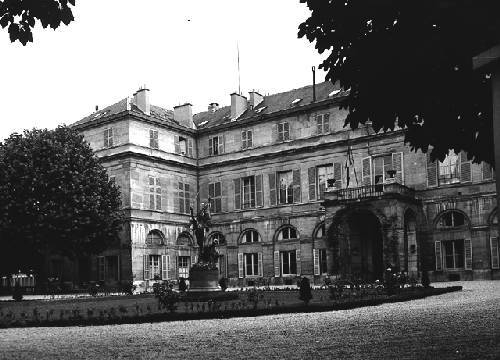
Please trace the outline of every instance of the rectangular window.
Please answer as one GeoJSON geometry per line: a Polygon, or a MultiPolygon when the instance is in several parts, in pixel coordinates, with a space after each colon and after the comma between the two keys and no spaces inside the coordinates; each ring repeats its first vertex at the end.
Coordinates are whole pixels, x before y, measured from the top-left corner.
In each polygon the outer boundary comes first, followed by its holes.
{"type": "Polygon", "coordinates": [[[245,209],[250,208],[254,208],[256,204],[255,203],[255,176],[249,176],[241,179],[242,193],[242,208],[245,209]]]}
{"type": "Polygon", "coordinates": [[[149,258],[149,265],[150,275],[152,280],[161,280],[160,263],[160,255],[150,255],[149,258]]]}
{"type": "Polygon", "coordinates": [[[209,188],[210,208],[212,213],[219,213],[222,211],[221,206],[221,182],[217,182],[213,183],[209,183],[209,188]]]}
{"type": "Polygon", "coordinates": [[[241,132],[242,140],[242,149],[244,149],[251,148],[253,145],[252,130],[245,130],[241,132]]]}
{"type": "Polygon", "coordinates": [[[282,123],[278,123],[278,140],[281,141],[285,141],[290,139],[289,128],[289,124],[288,122],[284,122],[282,123]]]}
{"type": "Polygon", "coordinates": [[[464,239],[458,240],[442,241],[442,246],[444,265],[446,269],[464,269],[464,239]]]}
{"type": "Polygon", "coordinates": [[[161,202],[161,185],[160,180],[159,178],[150,176],[149,179],[149,209],[154,210],[160,210],[162,209],[161,202]]]}
{"type": "Polygon", "coordinates": [[[185,184],[179,181],[178,186],[178,196],[179,212],[189,214],[190,212],[190,188],[189,184],[185,184]]]}
{"type": "Polygon", "coordinates": [[[281,271],[282,275],[293,275],[297,274],[296,250],[292,250],[294,251],[284,251],[280,252],[281,260],[281,271]]]}
{"type": "Polygon", "coordinates": [[[330,132],[329,119],[329,114],[327,113],[325,114],[317,115],[316,118],[317,133],[320,134],[326,134],[330,132]]]}
{"type": "Polygon", "coordinates": [[[176,135],[175,134],[174,140],[175,144],[175,153],[191,157],[193,157],[193,143],[192,139],[188,139],[184,137],[176,135]]]}
{"type": "Polygon", "coordinates": [[[443,162],[438,162],[438,174],[439,184],[448,184],[460,182],[460,162],[459,155],[454,153],[451,149],[443,162]]]}
{"type": "Polygon", "coordinates": [[[245,276],[259,276],[259,274],[258,253],[245,253],[244,256],[244,260],[245,276]]]}
{"type": "Polygon", "coordinates": [[[220,136],[216,136],[209,138],[209,154],[210,156],[217,155],[224,153],[224,141],[223,136],[218,135],[220,136]]]}
{"type": "Polygon", "coordinates": [[[318,250],[319,258],[319,268],[320,274],[327,274],[327,256],[326,249],[320,249],[318,250]]]}
{"type": "Polygon", "coordinates": [[[158,130],[156,130],[150,129],[150,147],[154,149],[158,149],[159,148],[158,135],[158,130]]]}
{"type": "Polygon", "coordinates": [[[328,184],[328,180],[334,179],[334,171],[333,164],[328,164],[330,165],[321,166],[317,167],[317,193],[320,199],[324,199],[324,192],[326,189],[328,184]]]}
{"type": "Polygon", "coordinates": [[[278,173],[278,190],[279,188],[278,198],[279,204],[290,204],[294,202],[293,195],[293,175],[292,171],[282,172],[278,173]]]}
{"type": "Polygon", "coordinates": [[[111,128],[109,128],[104,130],[104,147],[107,148],[112,147],[114,143],[113,133],[113,129],[111,128]]]}
{"type": "Polygon", "coordinates": [[[189,276],[190,260],[190,256],[179,256],[178,259],[178,277],[181,278],[187,279],[189,276]]]}
{"type": "Polygon", "coordinates": [[[117,256],[106,256],[105,259],[105,279],[108,281],[118,281],[119,279],[119,257],[117,256]]]}

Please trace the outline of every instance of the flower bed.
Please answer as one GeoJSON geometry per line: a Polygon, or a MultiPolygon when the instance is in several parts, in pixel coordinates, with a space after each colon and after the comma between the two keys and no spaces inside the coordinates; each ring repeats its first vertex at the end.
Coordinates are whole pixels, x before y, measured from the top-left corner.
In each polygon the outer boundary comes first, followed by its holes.
{"type": "Polygon", "coordinates": [[[128,296],[90,299],[79,299],[52,301],[30,301],[17,303],[11,302],[0,307],[0,327],[52,326],[94,325],[132,323],[219,318],[255,316],[284,313],[330,311],[377,305],[389,302],[405,301],[461,290],[461,287],[448,287],[446,288],[413,288],[403,289],[395,295],[380,294],[374,288],[364,292],[359,289],[344,290],[341,295],[333,299],[329,290],[312,290],[313,298],[307,307],[300,299],[298,290],[258,290],[233,292],[230,298],[218,300],[208,299],[181,299],[177,304],[175,312],[170,312],[160,306],[153,295],[128,296]]]}

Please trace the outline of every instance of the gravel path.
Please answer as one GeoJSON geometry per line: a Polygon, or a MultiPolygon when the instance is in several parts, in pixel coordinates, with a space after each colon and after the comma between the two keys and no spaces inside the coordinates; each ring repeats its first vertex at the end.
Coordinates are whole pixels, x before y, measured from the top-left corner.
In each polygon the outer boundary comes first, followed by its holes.
{"type": "Polygon", "coordinates": [[[44,328],[17,328],[0,330],[0,359],[99,359],[103,358],[124,359],[192,359],[241,358],[312,359],[329,358],[346,359],[500,359],[500,281],[452,283],[464,286],[463,291],[402,303],[396,303],[344,311],[309,314],[289,314],[251,318],[237,318],[222,320],[210,320],[88,327],[44,328]]]}

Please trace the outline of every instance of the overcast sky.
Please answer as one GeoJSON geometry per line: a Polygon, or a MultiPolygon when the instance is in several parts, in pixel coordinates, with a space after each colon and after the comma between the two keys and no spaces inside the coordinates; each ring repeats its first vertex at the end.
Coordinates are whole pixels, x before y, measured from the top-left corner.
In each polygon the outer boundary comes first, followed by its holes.
{"type": "MultiPolygon", "coordinates": [[[[145,84],[150,90],[150,103],[170,109],[179,104],[189,102],[193,104],[195,112],[205,111],[210,101],[229,106],[231,93],[238,90],[237,57],[237,42],[240,50],[241,90],[245,94],[254,88],[264,94],[280,92],[307,85],[312,82],[311,66],[318,66],[326,55],[320,56],[307,40],[297,38],[298,25],[308,17],[308,7],[297,0],[210,0],[163,1],[159,0],[79,0],[74,10],[75,21],[68,26],[63,25],[55,31],[36,26],[33,42],[23,46],[18,42],[10,43],[6,29],[0,30],[0,62],[1,70],[0,103],[1,109],[0,140],[26,128],[53,128],[60,124],[70,124],[93,112],[96,105],[103,108],[131,94],[145,84]]],[[[317,70],[317,82],[324,81],[325,73],[317,70]]]]}

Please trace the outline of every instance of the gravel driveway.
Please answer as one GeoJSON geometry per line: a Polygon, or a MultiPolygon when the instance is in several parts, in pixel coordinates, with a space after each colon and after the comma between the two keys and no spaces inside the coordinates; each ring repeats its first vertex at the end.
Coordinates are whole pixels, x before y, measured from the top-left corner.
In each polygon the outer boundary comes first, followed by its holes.
{"type": "MultiPolygon", "coordinates": [[[[464,287],[463,291],[402,303],[396,303],[343,311],[308,314],[289,314],[251,318],[236,318],[221,320],[211,320],[89,327],[43,328],[17,328],[0,330],[0,359],[79,359],[84,358],[99,359],[103,358],[124,359],[205,359],[228,358],[234,359],[249,358],[343,359],[347,358],[364,359],[500,359],[500,281],[453,282],[464,287]]],[[[447,285],[442,283],[434,286],[447,285]]]]}

